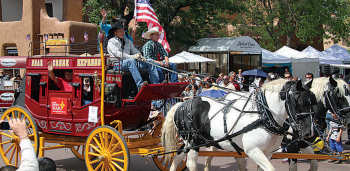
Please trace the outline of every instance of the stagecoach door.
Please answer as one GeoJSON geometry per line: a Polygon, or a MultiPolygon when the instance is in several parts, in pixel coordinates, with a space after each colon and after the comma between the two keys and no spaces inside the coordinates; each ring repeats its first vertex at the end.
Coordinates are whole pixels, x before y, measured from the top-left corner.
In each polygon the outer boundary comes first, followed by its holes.
{"type": "Polygon", "coordinates": [[[49,108],[48,115],[49,113],[49,130],[50,132],[54,132],[66,134],[71,134],[72,128],[71,121],[72,123],[72,92],[56,91],[51,91],[49,94],[48,98],[49,108]]]}

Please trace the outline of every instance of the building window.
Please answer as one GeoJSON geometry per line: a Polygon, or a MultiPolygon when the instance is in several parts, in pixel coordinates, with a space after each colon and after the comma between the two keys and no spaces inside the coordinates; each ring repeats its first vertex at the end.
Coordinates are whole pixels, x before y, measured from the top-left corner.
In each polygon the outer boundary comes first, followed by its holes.
{"type": "Polygon", "coordinates": [[[22,17],[23,7],[23,0],[1,0],[1,9],[2,15],[1,21],[4,22],[17,21],[21,21],[22,17]]]}
{"type": "Polygon", "coordinates": [[[50,3],[45,3],[47,13],[49,17],[53,17],[53,5],[50,1],[50,3]]]}
{"type": "Polygon", "coordinates": [[[18,56],[18,51],[17,47],[5,47],[5,56],[18,56]]]}

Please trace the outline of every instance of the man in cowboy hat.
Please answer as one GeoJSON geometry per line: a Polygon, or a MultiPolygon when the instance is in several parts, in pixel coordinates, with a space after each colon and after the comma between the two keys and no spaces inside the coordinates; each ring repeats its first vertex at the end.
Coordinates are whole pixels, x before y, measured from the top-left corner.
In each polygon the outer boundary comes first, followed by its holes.
{"type": "Polygon", "coordinates": [[[119,66],[115,65],[115,70],[121,69],[122,70],[129,70],[139,90],[143,85],[148,85],[147,81],[143,82],[142,78],[138,70],[136,60],[137,59],[141,56],[140,52],[135,48],[133,44],[129,39],[125,38],[125,33],[123,25],[119,22],[114,23],[112,27],[109,32],[114,33],[114,37],[110,39],[109,39],[107,47],[108,53],[109,53],[111,57],[119,58],[121,65],[122,66],[119,66]],[[117,68],[120,67],[122,68],[117,68]]]}
{"type": "MultiPolygon", "coordinates": [[[[163,67],[168,67],[172,70],[176,71],[176,65],[174,64],[170,64],[169,61],[168,54],[162,45],[158,41],[160,37],[160,32],[158,27],[154,27],[150,29],[144,34],[144,39],[151,39],[142,47],[143,54],[147,61],[150,61],[154,63],[163,67]]],[[[161,82],[164,80],[164,76],[161,68],[152,65],[151,67],[150,65],[146,68],[148,68],[150,76],[150,80],[152,84],[156,84],[161,82]]],[[[175,73],[171,73],[170,76],[170,81],[172,82],[176,82],[178,81],[177,74],[175,73]]]]}

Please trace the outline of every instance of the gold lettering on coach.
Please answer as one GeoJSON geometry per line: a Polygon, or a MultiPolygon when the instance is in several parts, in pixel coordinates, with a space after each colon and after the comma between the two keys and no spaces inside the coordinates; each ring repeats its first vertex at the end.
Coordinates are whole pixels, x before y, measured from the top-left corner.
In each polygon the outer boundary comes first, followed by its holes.
{"type": "Polygon", "coordinates": [[[31,66],[38,67],[42,67],[43,65],[43,60],[41,59],[32,59],[31,64],[31,66]]]}
{"type": "Polygon", "coordinates": [[[77,62],[77,66],[82,67],[91,66],[89,67],[96,66],[101,66],[101,59],[93,58],[89,58],[91,59],[78,59],[77,62]]]}
{"type": "Polygon", "coordinates": [[[69,67],[70,66],[69,63],[70,60],[68,59],[54,59],[53,62],[53,66],[58,67],[69,67]]]}

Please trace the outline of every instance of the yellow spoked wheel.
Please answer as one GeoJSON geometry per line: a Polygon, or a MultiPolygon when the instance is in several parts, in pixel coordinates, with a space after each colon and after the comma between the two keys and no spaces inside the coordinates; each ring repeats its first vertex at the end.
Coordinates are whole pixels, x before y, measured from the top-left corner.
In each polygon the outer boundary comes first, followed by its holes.
{"type": "Polygon", "coordinates": [[[81,160],[84,160],[85,146],[86,145],[78,145],[80,146],[75,146],[71,147],[71,150],[72,152],[75,156],[76,157],[81,160]]]}
{"type": "MultiPolygon", "coordinates": [[[[19,144],[20,140],[12,131],[8,130],[1,130],[0,133],[0,154],[6,166],[7,165],[12,165],[18,167],[21,160],[20,148],[19,144]]],[[[12,107],[5,111],[1,117],[1,120],[3,120],[7,122],[11,119],[17,118],[26,120],[25,121],[27,126],[26,127],[28,133],[28,137],[31,141],[35,150],[36,154],[38,154],[39,144],[39,139],[37,126],[29,112],[29,111],[22,107],[18,106],[15,107],[12,107]]]]}
{"type": "Polygon", "coordinates": [[[130,168],[129,167],[130,155],[128,150],[127,145],[122,135],[115,129],[109,126],[101,126],[94,129],[90,134],[86,142],[85,149],[85,160],[86,166],[89,171],[110,170],[117,171],[115,170],[126,171],[130,168]]]}
{"type": "MultiPolygon", "coordinates": [[[[153,161],[158,168],[159,170],[164,171],[169,171],[174,158],[174,156],[173,156],[168,160],[166,162],[165,157],[165,155],[161,155],[153,157],[153,161]]],[[[183,171],[186,167],[186,160],[184,160],[178,165],[176,170],[179,171],[183,171]]]]}

